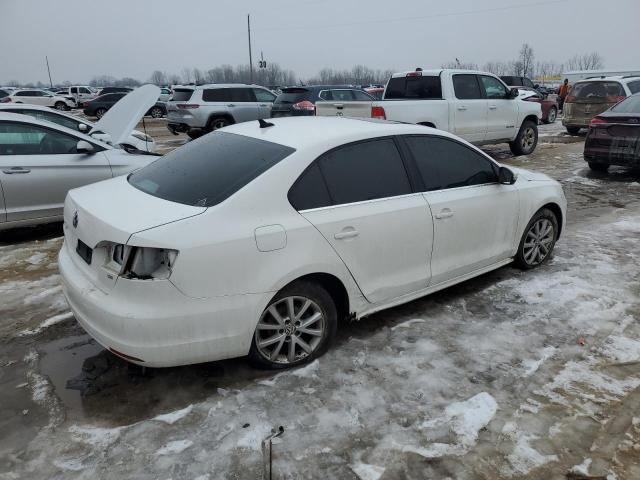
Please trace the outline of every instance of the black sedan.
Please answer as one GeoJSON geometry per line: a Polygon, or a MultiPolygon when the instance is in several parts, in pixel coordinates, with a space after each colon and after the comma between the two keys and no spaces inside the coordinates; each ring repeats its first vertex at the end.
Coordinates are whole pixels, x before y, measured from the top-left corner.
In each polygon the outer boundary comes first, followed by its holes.
{"type": "Polygon", "coordinates": [[[597,116],[591,121],[585,143],[584,158],[592,170],[606,172],[610,165],[616,165],[640,168],[640,93],[628,97],[597,116]]]}
{"type": "MultiPolygon", "coordinates": [[[[84,102],[81,105],[84,114],[91,117],[101,118],[113,105],[128,93],[111,93],[99,96],[94,99],[84,102]]],[[[146,115],[155,118],[160,118],[167,114],[166,106],[166,102],[159,101],[147,111],[146,115]]]]}

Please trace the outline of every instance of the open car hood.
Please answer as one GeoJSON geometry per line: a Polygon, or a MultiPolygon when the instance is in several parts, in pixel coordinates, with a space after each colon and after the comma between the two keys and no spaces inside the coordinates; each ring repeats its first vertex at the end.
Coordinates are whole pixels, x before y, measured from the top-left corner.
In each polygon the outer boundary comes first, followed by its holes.
{"type": "Polygon", "coordinates": [[[111,107],[99,121],[94,125],[89,134],[93,133],[102,132],[108,134],[113,145],[118,145],[124,142],[144,115],[156,102],[160,93],[160,88],[154,85],[146,84],[132,91],[126,95],[111,107]]]}

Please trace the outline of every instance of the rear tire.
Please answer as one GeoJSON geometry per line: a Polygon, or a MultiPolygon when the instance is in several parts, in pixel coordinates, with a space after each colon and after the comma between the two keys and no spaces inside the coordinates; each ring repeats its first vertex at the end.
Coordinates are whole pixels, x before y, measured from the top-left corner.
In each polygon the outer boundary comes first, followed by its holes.
{"type": "Polygon", "coordinates": [[[528,270],[539,266],[546,262],[552,257],[553,251],[558,235],[559,230],[558,221],[555,214],[549,209],[543,208],[536,213],[532,218],[525,229],[516,254],[514,258],[516,265],[522,269],[528,270]]]}
{"type": "Polygon", "coordinates": [[[580,127],[566,127],[568,134],[573,135],[578,135],[579,131],[580,131],[580,127]]]}
{"type": "Polygon", "coordinates": [[[95,112],[95,114],[98,119],[102,118],[107,111],[105,108],[98,108],[95,112]]]}
{"type": "Polygon", "coordinates": [[[196,139],[200,137],[203,133],[200,131],[187,131],[186,133],[188,137],[192,139],[196,139]]]}
{"type": "Polygon", "coordinates": [[[509,143],[510,148],[513,154],[517,156],[522,155],[529,155],[535,150],[538,139],[538,133],[537,124],[530,120],[525,120],[522,125],[515,140],[509,143]]]}
{"type": "Polygon", "coordinates": [[[63,102],[60,101],[55,103],[54,108],[61,111],[65,111],[69,109],[67,105],[63,102]]]}
{"type": "Polygon", "coordinates": [[[608,170],[610,165],[608,164],[589,162],[588,161],[589,168],[594,171],[599,172],[606,173],[608,170]]]}
{"type": "Polygon", "coordinates": [[[162,108],[155,106],[153,107],[152,107],[149,113],[152,118],[161,118],[164,114],[162,108]]]}
{"type": "Polygon", "coordinates": [[[551,107],[544,122],[545,124],[549,124],[554,123],[557,117],[557,108],[555,107],[551,107]]]}
{"type": "Polygon", "coordinates": [[[209,120],[209,121],[206,128],[207,132],[211,132],[218,129],[222,128],[231,124],[231,123],[228,118],[224,117],[214,117],[209,120]]]}
{"type": "Polygon", "coordinates": [[[310,362],[324,354],[334,339],[337,328],[337,309],[332,297],[324,288],[315,283],[304,281],[297,281],[282,289],[271,301],[260,317],[254,333],[249,354],[249,362],[256,367],[266,369],[282,369],[294,367],[310,362]]]}

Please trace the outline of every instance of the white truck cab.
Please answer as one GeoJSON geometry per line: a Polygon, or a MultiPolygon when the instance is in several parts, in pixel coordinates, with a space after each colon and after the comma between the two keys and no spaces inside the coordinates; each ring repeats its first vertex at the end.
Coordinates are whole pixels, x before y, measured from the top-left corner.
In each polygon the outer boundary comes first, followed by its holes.
{"type": "Polygon", "coordinates": [[[511,89],[493,74],[479,71],[447,69],[425,70],[419,69],[393,74],[386,85],[382,101],[374,102],[371,115],[390,120],[424,125],[451,132],[476,145],[508,142],[512,151],[515,155],[526,155],[534,151],[538,137],[537,124],[542,115],[540,104],[519,99],[517,89],[511,89]]]}

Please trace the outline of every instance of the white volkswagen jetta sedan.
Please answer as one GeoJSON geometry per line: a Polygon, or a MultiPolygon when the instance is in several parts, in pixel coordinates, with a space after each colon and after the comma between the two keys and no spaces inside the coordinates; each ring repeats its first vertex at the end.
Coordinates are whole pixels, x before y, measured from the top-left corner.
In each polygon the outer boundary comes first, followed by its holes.
{"type": "Polygon", "coordinates": [[[279,368],[301,364],[322,354],[328,348],[340,321],[366,315],[434,292],[512,262],[527,270],[548,260],[565,222],[566,201],[560,184],[542,174],[502,167],[478,149],[450,134],[422,126],[343,118],[311,117],[244,123],[218,130],[182,147],[133,174],[70,191],[66,199],[64,218],[65,241],[59,259],[65,294],[75,316],[88,333],[116,355],[142,365],[158,367],[195,363],[246,355],[257,365],[279,368]]]}

